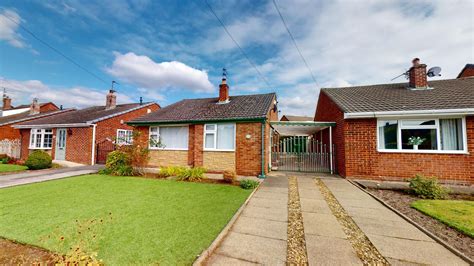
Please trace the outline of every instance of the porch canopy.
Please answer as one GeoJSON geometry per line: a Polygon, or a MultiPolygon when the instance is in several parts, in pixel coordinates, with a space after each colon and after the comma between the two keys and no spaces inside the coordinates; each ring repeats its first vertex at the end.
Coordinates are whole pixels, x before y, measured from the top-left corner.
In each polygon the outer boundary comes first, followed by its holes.
{"type": "Polygon", "coordinates": [[[281,136],[309,136],[314,134],[322,130],[335,126],[337,124],[334,122],[321,122],[303,121],[305,122],[299,121],[271,121],[270,124],[273,129],[281,136]]]}

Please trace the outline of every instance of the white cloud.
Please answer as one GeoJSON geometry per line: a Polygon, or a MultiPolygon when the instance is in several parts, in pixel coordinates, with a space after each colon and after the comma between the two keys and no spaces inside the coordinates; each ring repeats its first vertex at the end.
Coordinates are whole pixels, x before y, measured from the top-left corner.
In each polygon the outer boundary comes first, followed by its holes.
{"type": "Polygon", "coordinates": [[[3,12],[0,12],[0,40],[3,40],[7,42],[11,45],[18,48],[24,48],[25,44],[21,35],[17,31],[22,20],[19,14],[12,10],[5,9],[3,12]]]}
{"type": "MultiPolygon", "coordinates": [[[[105,98],[108,91],[106,90],[101,91],[95,89],[77,86],[78,87],[54,88],[45,84],[38,80],[27,80],[23,81],[0,78],[0,84],[7,88],[7,94],[12,100],[12,105],[30,104],[33,98],[38,98],[40,102],[53,102],[57,105],[63,105],[64,108],[75,107],[79,108],[97,105],[105,105],[105,98]]],[[[127,95],[118,93],[117,98],[117,103],[128,103],[133,102],[127,95]]]]}
{"type": "Polygon", "coordinates": [[[214,88],[210,81],[206,71],[193,68],[183,63],[176,61],[158,63],[146,56],[141,56],[131,52],[124,54],[114,52],[115,59],[111,67],[107,68],[106,71],[113,76],[128,83],[147,89],[154,89],[161,90],[171,88],[177,88],[197,92],[213,92],[214,88]]]}

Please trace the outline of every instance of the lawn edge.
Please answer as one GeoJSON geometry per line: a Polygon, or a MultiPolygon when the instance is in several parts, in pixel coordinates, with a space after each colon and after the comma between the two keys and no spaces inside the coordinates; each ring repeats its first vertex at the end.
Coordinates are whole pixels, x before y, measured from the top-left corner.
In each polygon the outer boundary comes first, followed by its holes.
{"type": "Polygon", "coordinates": [[[432,233],[399,211],[386,203],[381,199],[375,195],[371,193],[352,180],[346,179],[350,183],[373,198],[405,220],[413,225],[426,234],[438,243],[440,244],[471,265],[474,265],[474,260],[471,259],[463,253],[432,233]]]}
{"type": "Polygon", "coordinates": [[[259,181],[259,185],[252,192],[245,201],[236,212],[216,238],[213,241],[208,248],[201,253],[192,264],[194,266],[204,265],[205,263],[217,248],[227,235],[232,227],[236,221],[240,216],[244,209],[247,205],[250,200],[259,188],[261,184],[259,181]]]}

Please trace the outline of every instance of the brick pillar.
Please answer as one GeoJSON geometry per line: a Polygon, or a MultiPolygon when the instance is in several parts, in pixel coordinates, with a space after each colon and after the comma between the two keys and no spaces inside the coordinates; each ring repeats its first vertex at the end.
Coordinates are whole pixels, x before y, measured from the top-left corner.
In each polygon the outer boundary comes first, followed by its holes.
{"type": "Polygon", "coordinates": [[[204,125],[200,124],[196,124],[195,126],[194,124],[193,151],[193,166],[196,167],[203,166],[203,141],[204,125]]]}
{"type": "Polygon", "coordinates": [[[194,135],[195,129],[195,125],[189,125],[188,138],[188,165],[190,166],[194,166],[194,143],[195,133],[194,135]]]}

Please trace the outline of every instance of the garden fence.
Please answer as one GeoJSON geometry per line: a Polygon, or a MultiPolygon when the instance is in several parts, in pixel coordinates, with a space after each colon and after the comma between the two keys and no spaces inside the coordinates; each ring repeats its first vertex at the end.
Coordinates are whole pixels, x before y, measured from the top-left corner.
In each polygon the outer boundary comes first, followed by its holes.
{"type": "Polygon", "coordinates": [[[18,159],[20,158],[21,148],[21,141],[18,139],[13,140],[9,140],[5,139],[0,141],[0,154],[5,154],[9,156],[10,157],[18,159]]]}

